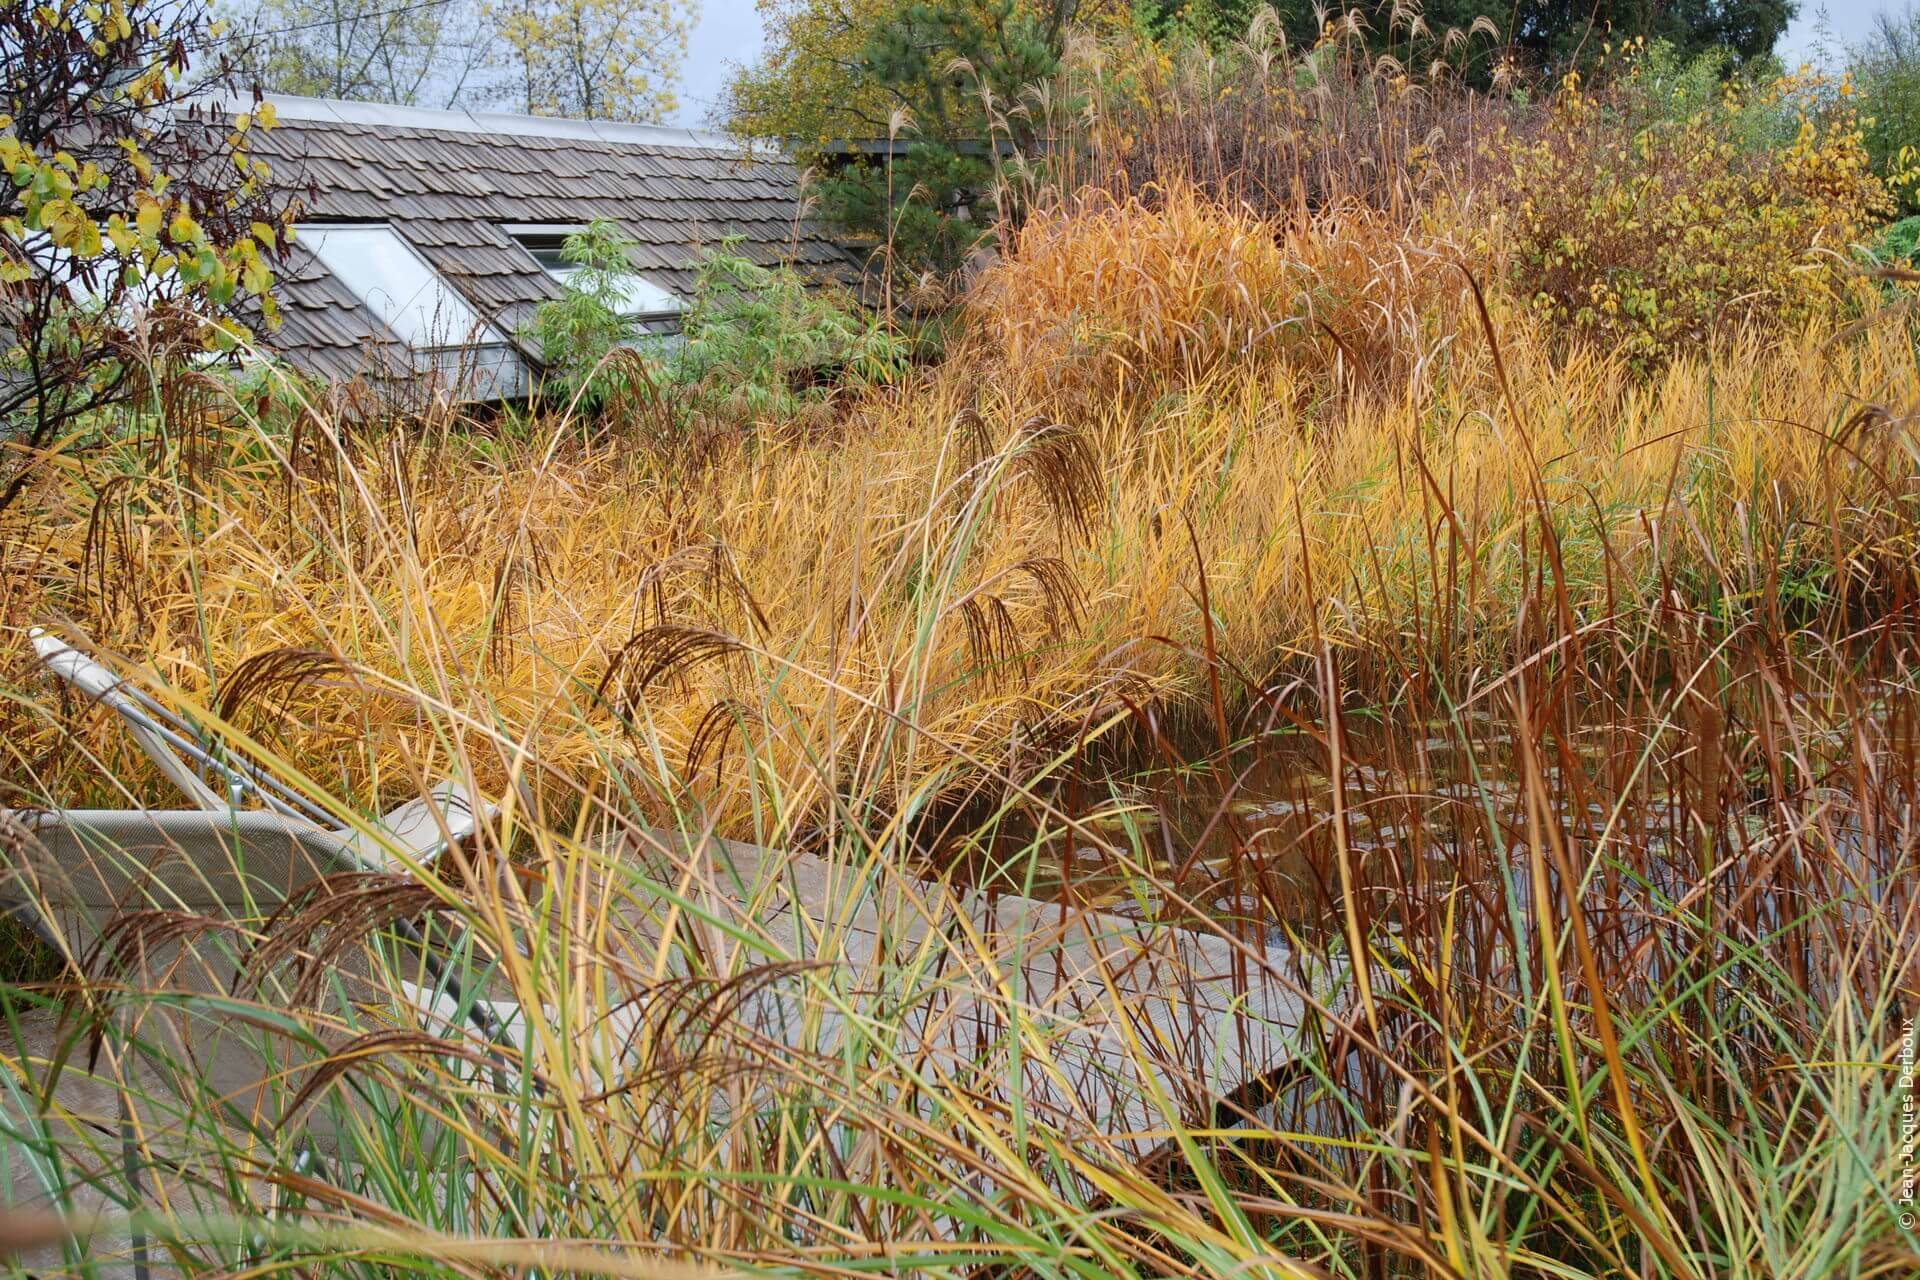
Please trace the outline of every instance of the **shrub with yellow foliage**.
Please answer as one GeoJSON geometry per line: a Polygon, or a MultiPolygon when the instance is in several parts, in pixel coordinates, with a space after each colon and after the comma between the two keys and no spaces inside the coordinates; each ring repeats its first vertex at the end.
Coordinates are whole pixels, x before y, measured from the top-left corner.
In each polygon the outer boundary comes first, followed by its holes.
{"type": "Polygon", "coordinates": [[[1510,217],[1503,247],[1517,292],[1566,337],[1593,340],[1644,369],[1705,344],[1714,331],[1747,326],[1797,326],[1834,300],[1838,267],[1870,226],[1893,207],[1883,184],[1871,169],[1858,117],[1845,92],[1799,76],[1757,86],[1731,80],[1707,95],[1652,88],[1661,59],[1637,52],[1626,74],[1599,92],[1572,78],[1526,137],[1503,137],[1509,161],[1504,183],[1510,217]]]}

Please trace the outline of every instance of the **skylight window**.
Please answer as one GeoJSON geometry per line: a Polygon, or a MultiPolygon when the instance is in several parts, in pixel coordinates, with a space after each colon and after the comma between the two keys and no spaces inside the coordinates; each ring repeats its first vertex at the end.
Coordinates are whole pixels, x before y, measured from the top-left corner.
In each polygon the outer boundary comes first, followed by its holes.
{"type": "MultiPolygon", "coordinates": [[[[553,280],[564,286],[581,267],[565,258],[565,239],[585,228],[574,226],[533,226],[507,226],[506,233],[531,256],[553,280]]],[[[648,281],[636,272],[629,272],[619,283],[620,302],[619,313],[626,318],[676,316],[684,308],[681,300],[668,291],[648,281]]]]}
{"type": "Polygon", "coordinates": [[[499,345],[506,341],[499,331],[483,321],[471,306],[438,275],[430,264],[389,226],[310,225],[297,227],[297,242],[305,246],[376,314],[391,332],[411,349],[423,351],[462,345],[499,345]]]}

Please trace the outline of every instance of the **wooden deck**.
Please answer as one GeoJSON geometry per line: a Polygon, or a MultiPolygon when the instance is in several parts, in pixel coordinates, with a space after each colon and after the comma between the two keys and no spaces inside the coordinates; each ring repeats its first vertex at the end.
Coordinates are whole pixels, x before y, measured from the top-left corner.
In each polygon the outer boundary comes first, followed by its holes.
{"type": "MultiPolygon", "coordinates": [[[[1309,972],[1285,946],[1244,946],[1222,936],[912,879],[894,873],[710,838],[696,850],[685,837],[655,833],[626,852],[635,858],[666,857],[696,890],[701,910],[755,938],[764,955],[833,962],[804,981],[776,982],[758,990],[741,1014],[768,1037],[830,1056],[843,1047],[854,1058],[865,1050],[825,989],[866,1010],[883,991],[894,1044],[913,1046],[921,1075],[1065,1127],[1117,1138],[1143,1152],[1159,1147],[1173,1118],[1210,1123],[1219,1107],[1255,1107],[1289,1077],[1313,1003],[1338,1008],[1344,995],[1337,975],[1309,972]]],[[[715,947],[742,945],[715,927],[715,947]]]]}
{"type": "MultiPolygon", "coordinates": [[[[890,867],[776,852],[730,841],[653,833],[608,849],[602,868],[644,866],[646,878],[607,874],[603,898],[576,885],[551,904],[568,915],[573,937],[598,908],[606,917],[584,958],[624,985],[629,1031],[648,1015],[649,986],[662,974],[660,940],[672,929],[675,955],[697,957],[702,971],[731,977],[763,968],[772,978],[749,984],[731,1019],[802,1072],[834,1072],[845,1092],[893,1109],[966,1106],[1004,1117],[1015,1110],[1057,1132],[1101,1137],[1144,1157],[1163,1147],[1173,1122],[1212,1124],[1222,1107],[1254,1109],[1290,1075],[1315,1004],[1340,1009],[1345,999],[1339,974],[1307,971],[1284,946],[1239,944],[1224,937],[912,878],[890,867]]],[[[179,1038],[208,1074],[229,1056],[207,1026],[179,1038]]],[[[720,1087],[676,1101],[682,1116],[717,1115],[742,1099],[720,1087]]],[[[110,1093],[67,1102],[95,1135],[110,1131],[101,1103],[110,1093]]],[[[21,1046],[9,1053],[24,1079],[47,1046],[21,1046]]],[[[525,1036],[529,1011],[502,1003],[497,1010],[525,1036]]],[[[231,1069],[259,1069],[253,1054],[240,1044],[231,1069]]],[[[167,1093],[164,1081],[145,1081],[138,1093],[159,1100],[167,1093]]],[[[598,1059],[610,1073],[629,1069],[615,1054],[598,1059]]]]}

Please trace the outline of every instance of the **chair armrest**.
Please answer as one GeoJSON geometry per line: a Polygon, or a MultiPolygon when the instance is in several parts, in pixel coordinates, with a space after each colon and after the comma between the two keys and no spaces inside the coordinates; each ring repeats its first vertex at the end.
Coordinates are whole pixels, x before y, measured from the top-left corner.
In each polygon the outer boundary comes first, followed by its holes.
{"type": "Polygon", "coordinates": [[[390,851],[396,847],[417,861],[431,866],[450,842],[465,839],[498,810],[491,804],[477,803],[462,786],[450,781],[443,781],[425,796],[413,798],[384,814],[373,837],[358,832],[342,833],[353,853],[372,866],[390,866],[394,861],[390,851]]]}

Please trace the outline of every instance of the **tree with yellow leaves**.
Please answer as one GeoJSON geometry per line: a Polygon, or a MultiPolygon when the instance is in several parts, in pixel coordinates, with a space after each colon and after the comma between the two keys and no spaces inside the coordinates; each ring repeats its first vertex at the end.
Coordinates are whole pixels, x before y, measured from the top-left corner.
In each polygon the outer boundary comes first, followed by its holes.
{"type": "Polygon", "coordinates": [[[231,86],[232,70],[221,61],[189,80],[189,57],[213,46],[220,33],[204,6],[175,0],[48,0],[0,6],[0,166],[10,181],[0,195],[0,509],[19,496],[41,452],[102,409],[141,393],[155,371],[235,340],[248,317],[274,321],[269,260],[279,252],[292,218],[289,200],[247,146],[254,131],[273,125],[269,106],[231,118],[210,101],[214,92],[231,86]]]}
{"type": "Polygon", "coordinates": [[[896,97],[870,73],[864,56],[869,40],[903,8],[899,0],[758,0],[766,41],[760,61],[737,72],[728,89],[727,112],[731,128],[745,136],[816,145],[837,140],[887,137],[896,97]]]}
{"type": "Polygon", "coordinates": [[[630,121],[655,121],[672,112],[678,104],[673,90],[691,22],[684,0],[497,0],[488,10],[498,29],[507,78],[518,107],[529,114],[630,121]]]}

